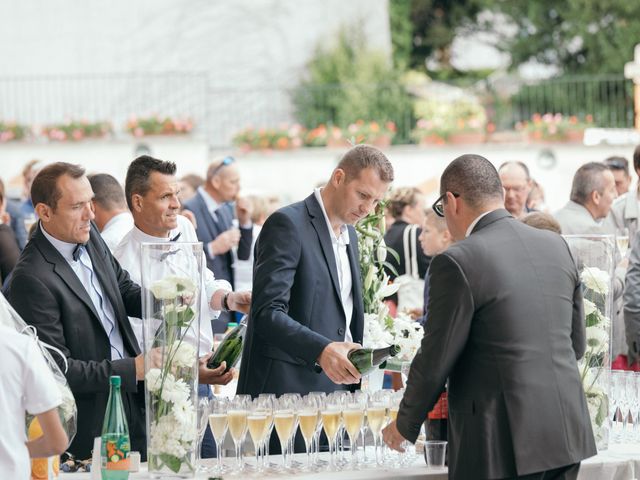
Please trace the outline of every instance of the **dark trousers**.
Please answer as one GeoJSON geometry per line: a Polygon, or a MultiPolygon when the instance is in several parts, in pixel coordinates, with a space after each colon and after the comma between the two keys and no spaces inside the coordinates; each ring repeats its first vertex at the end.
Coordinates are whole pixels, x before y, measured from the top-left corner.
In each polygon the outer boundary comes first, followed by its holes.
{"type": "Polygon", "coordinates": [[[575,480],[577,479],[580,466],[580,462],[555,469],[516,477],[512,477],[502,480],[575,480]]]}
{"type": "MultiPolygon", "coordinates": [[[[211,431],[209,426],[207,425],[202,441],[201,446],[201,458],[212,458],[216,457],[216,451],[215,442],[211,431]]],[[[209,385],[199,384],[198,387],[198,396],[212,398],[212,394],[209,385]]]]}

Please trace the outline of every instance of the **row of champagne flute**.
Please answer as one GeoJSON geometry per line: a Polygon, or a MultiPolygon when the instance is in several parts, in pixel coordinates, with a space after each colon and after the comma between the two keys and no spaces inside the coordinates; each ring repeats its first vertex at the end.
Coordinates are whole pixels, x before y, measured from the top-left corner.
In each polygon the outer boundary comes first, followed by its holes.
{"type": "MultiPolygon", "coordinates": [[[[264,394],[253,400],[247,395],[236,395],[233,399],[215,398],[207,406],[208,418],[218,451],[222,451],[222,443],[228,431],[235,445],[235,471],[242,471],[244,467],[242,446],[248,433],[253,443],[256,459],[256,470],[260,472],[269,467],[268,446],[271,433],[274,428],[282,450],[282,464],[278,470],[287,471],[293,469],[292,457],[295,435],[298,430],[304,440],[307,460],[303,470],[314,470],[326,463],[318,458],[321,431],[325,433],[329,447],[328,470],[336,470],[348,464],[352,468],[358,468],[357,444],[361,439],[364,446],[366,428],[370,430],[373,438],[376,464],[382,464],[384,460],[382,445],[382,430],[390,421],[395,420],[402,392],[383,390],[370,395],[364,392],[351,393],[343,391],[326,394],[322,392],[312,392],[303,397],[296,393],[285,394],[277,398],[271,394],[264,394]],[[348,435],[351,453],[350,462],[337,460],[339,446],[344,446],[344,431],[348,435]]],[[[226,469],[219,454],[216,473],[223,473],[226,469]]]]}
{"type": "Polygon", "coordinates": [[[640,372],[613,370],[611,372],[611,391],[610,408],[611,430],[610,441],[613,443],[640,443],[640,372]]]}

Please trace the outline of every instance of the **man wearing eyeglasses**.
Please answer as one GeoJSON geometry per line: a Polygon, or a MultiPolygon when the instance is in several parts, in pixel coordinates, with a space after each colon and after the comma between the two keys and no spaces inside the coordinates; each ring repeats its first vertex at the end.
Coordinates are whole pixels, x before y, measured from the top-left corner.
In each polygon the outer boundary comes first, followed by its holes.
{"type": "MultiPolygon", "coordinates": [[[[633,240],[638,229],[638,219],[640,215],[640,190],[636,189],[620,194],[621,189],[624,189],[625,180],[627,191],[631,182],[631,177],[628,170],[628,163],[626,159],[622,157],[610,157],[604,161],[613,174],[616,181],[616,186],[619,196],[613,204],[606,221],[614,230],[627,228],[629,237],[629,246],[633,245],[633,240]]],[[[633,166],[636,173],[640,179],[640,145],[635,150],[633,156],[633,166]]]]}
{"type": "Polygon", "coordinates": [[[437,214],[445,217],[448,228],[456,242],[441,254],[434,257],[430,265],[428,317],[421,348],[412,363],[396,422],[392,422],[383,432],[384,440],[391,448],[402,451],[403,440],[416,441],[426,413],[433,408],[448,378],[449,422],[449,478],[456,480],[501,479],[576,479],[581,460],[597,454],[586,402],[576,361],[585,353],[586,339],[580,279],[568,247],[562,237],[552,232],[533,228],[515,219],[504,209],[503,188],[497,171],[489,161],[479,155],[464,155],[454,160],[441,175],[440,195],[433,207],[437,214]]]}
{"type": "MultiPolygon", "coordinates": [[[[196,195],[185,203],[185,208],[194,214],[197,225],[196,233],[199,240],[203,242],[207,261],[207,267],[212,270],[217,279],[226,280],[235,288],[233,266],[236,254],[238,259],[246,260],[250,257],[253,233],[249,203],[238,197],[240,189],[240,175],[233,157],[228,156],[211,164],[208,169],[204,186],[198,188],[196,195]]],[[[224,332],[231,317],[224,311],[214,323],[214,333],[224,332]]]]}
{"type": "Polygon", "coordinates": [[[532,182],[528,167],[523,162],[515,161],[510,161],[502,164],[498,170],[499,174],[505,193],[505,198],[504,207],[516,218],[521,219],[531,211],[527,206],[527,200],[532,188],[532,182]]]}

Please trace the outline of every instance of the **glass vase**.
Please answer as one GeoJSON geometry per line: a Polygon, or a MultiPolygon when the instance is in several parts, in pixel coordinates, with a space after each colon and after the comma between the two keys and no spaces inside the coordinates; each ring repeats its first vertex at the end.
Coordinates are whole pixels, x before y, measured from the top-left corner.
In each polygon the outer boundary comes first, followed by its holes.
{"type": "Polygon", "coordinates": [[[577,265],[582,283],[586,329],[586,338],[587,346],[585,355],[578,363],[598,451],[607,450],[610,437],[610,423],[609,406],[611,395],[611,359],[613,296],[613,278],[615,266],[615,240],[613,235],[564,235],[577,265]]]}
{"type": "Polygon", "coordinates": [[[203,284],[202,243],[169,243],[143,243],[141,250],[141,263],[143,330],[145,361],[146,426],[147,432],[148,466],[150,478],[194,478],[196,470],[198,359],[199,329],[201,306],[201,288],[203,284]]]}

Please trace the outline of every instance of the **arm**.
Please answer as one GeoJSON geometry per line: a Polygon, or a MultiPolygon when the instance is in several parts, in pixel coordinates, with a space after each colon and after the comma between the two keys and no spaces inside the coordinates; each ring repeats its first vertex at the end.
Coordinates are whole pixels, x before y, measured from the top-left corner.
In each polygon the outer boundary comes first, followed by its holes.
{"type": "Polygon", "coordinates": [[[412,442],[417,438],[426,413],[432,409],[440,395],[449,374],[463,350],[468,338],[474,311],[474,303],[466,277],[454,259],[444,253],[433,258],[430,267],[429,284],[429,319],[420,349],[412,363],[405,393],[397,416],[397,428],[402,436],[412,442]]]}
{"type": "Polygon", "coordinates": [[[43,432],[43,435],[34,440],[28,441],[26,445],[29,452],[29,456],[33,458],[40,458],[63,454],[68,444],[68,437],[63,427],[56,407],[43,413],[37,414],[37,418],[43,432]]]}
{"type": "Polygon", "coordinates": [[[275,212],[267,221],[261,231],[257,246],[254,271],[252,310],[252,321],[255,327],[255,333],[268,342],[296,357],[302,359],[311,367],[331,340],[306,327],[288,315],[291,291],[296,275],[302,249],[302,241],[297,228],[291,218],[281,212],[275,212]]]}
{"type": "Polygon", "coordinates": [[[111,262],[117,279],[118,287],[120,293],[128,316],[138,318],[142,318],[142,306],[141,287],[130,279],[128,272],[122,268],[117,260],[109,252],[108,256],[111,262]]]}
{"type": "MultiPolygon", "coordinates": [[[[81,393],[104,392],[109,390],[109,376],[119,374],[122,378],[123,391],[137,391],[135,358],[128,358],[117,360],[79,360],[71,357],[71,352],[68,348],[61,316],[61,311],[56,299],[38,277],[21,273],[13,277],[8,293],[8,299],[13,307],[27,323],[36,327],[39,338],[45,342],[61,350],[68,362],[68,370],[66,376],[73,393],[81,393]]],[[[54,357],[60,368],[65,369],[62,361],[56,354],[54,357]]]]}

